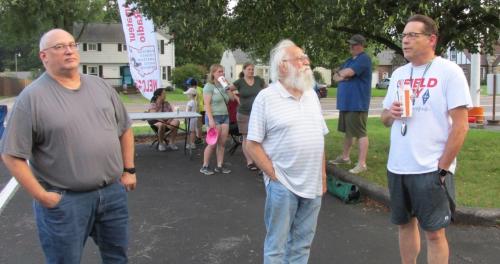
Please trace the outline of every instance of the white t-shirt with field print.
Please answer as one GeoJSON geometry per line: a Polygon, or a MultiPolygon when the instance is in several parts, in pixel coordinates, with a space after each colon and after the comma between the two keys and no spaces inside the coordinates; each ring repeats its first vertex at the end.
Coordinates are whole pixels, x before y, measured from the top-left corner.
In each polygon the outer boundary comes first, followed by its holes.
{"type": "MultiPolygon", "coordinates": [[[[407,130],[405,137],[401,133],[402,120],[395,120],[391,128],[391,143],[387,168],[391,172],[398,174],[418,174],[430,172],[437,170],[439,160],[445,148],[452,123],[448,111],[457,107],[464,106],[471,107],[472,103],[468,84],[462,69],[456,64],[440,57],[435,57],[424,75],[427,65],[413,66],[409,63],[397,69],[392,75],[388,91],[383,103],[384,109],[390,109],[391,104],[397,100],[397,85],[403,83],[408,84],[412,87],[414,96],[412,117],[406,118],[407,130]],[[412,84],[409,83],[412,78],[412,84]]],[[[450,167],[450,171],[455,172],[456,159],[450,167]]]]}

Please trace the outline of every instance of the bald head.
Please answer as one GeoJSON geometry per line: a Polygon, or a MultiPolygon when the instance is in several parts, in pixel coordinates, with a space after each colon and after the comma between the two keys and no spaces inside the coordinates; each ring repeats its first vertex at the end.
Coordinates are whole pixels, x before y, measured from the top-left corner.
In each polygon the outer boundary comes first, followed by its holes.
{"type": "Polygon", "coordinates": [[[74,43],[74,39],[72,35],[66,31],[62,29],[53,29],[43,34],[40,40],[39,47],[40,51],[52,46],[54,42],[55,42],[61,37],[68,37],[72,38],[74,43]]]}
{"type": "Polygon", "coordinates": [[[79,78],[79,73],[78,73],[80,58],[78,50],[78,46],[71,34],[64,30],[60,29],[52,29],[43,35],[40,40],[40,49],[39,56],[47,72],[53,77],[62,76],[70,76],[75,78],[79,78]]]}

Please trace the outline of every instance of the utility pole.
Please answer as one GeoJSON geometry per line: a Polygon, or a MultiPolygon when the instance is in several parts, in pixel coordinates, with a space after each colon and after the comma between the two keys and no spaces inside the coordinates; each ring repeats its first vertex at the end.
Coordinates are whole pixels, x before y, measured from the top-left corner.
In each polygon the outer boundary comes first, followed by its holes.
{"type": "Polygon", "coordinates": [[[14,58],[15,56],[15,70],[16,78],[18,77],[18,73],[16,72],[18,72],[17,63],[17,58],[20,57],[21,57],[21,56],[20,52],[16,52],[14,58]]]}

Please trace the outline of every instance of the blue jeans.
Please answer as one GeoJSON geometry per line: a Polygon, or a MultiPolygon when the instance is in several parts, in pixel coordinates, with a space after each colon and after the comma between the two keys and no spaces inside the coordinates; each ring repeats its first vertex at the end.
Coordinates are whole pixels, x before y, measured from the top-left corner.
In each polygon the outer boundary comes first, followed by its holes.
{"type": "Polygon", "coordinates": [[[114,183],[97,190],[86,192],[76,192],[61,190],[48,190],[60,193],[62,196],[58,206],[48,209],[35,200],[33,206],[38,229],[40,242],[46,258],[46,263],[80,263],[84,246],[88,237],[91,236],[99,248],[103,263],[127,263],[128,234],[128,219],[127,196],[124,186],[119,183],[114,183]]]}
{"type": "Polygon", "coordinates": [[[265,224],[267,232],[264,244],[264,264],[291,263],[298,264],[307,263],[309,258],[310,248],[316,231],[317,220],[321,205],[321,197],[310,199],[299,197],[290,191],[278,181],[271,181],[266,187],[265,221],[265,224]]]}

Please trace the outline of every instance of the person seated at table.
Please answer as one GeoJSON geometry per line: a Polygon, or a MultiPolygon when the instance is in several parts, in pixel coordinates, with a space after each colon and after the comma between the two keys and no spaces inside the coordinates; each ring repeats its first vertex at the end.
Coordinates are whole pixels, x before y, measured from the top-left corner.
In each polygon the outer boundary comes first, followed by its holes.
{"type": "MultiPolygon", "coordinates": [[[[171,150],[178,150],[178,148],[175,144],[175,139],[177,135],[177,131],[179,126],[179,120],[175,119],[152,119],[147,122],[152,126],[156,126],[158,129],[157,133],[158,139],[158,151],[166,151],[168,146],[171,150]],[[168,141],[165,140],[165,133],[171,129],[171,131],[168,137],[168,141]],[[167,142],[171,143],[167,145],[167,142]]],[[[151,103],[149,107],[148,112],[173,112],[173,108],[169,102],[165,100],[165,88],[158,88],[154,93],[151,99],[151,103]]]]}

